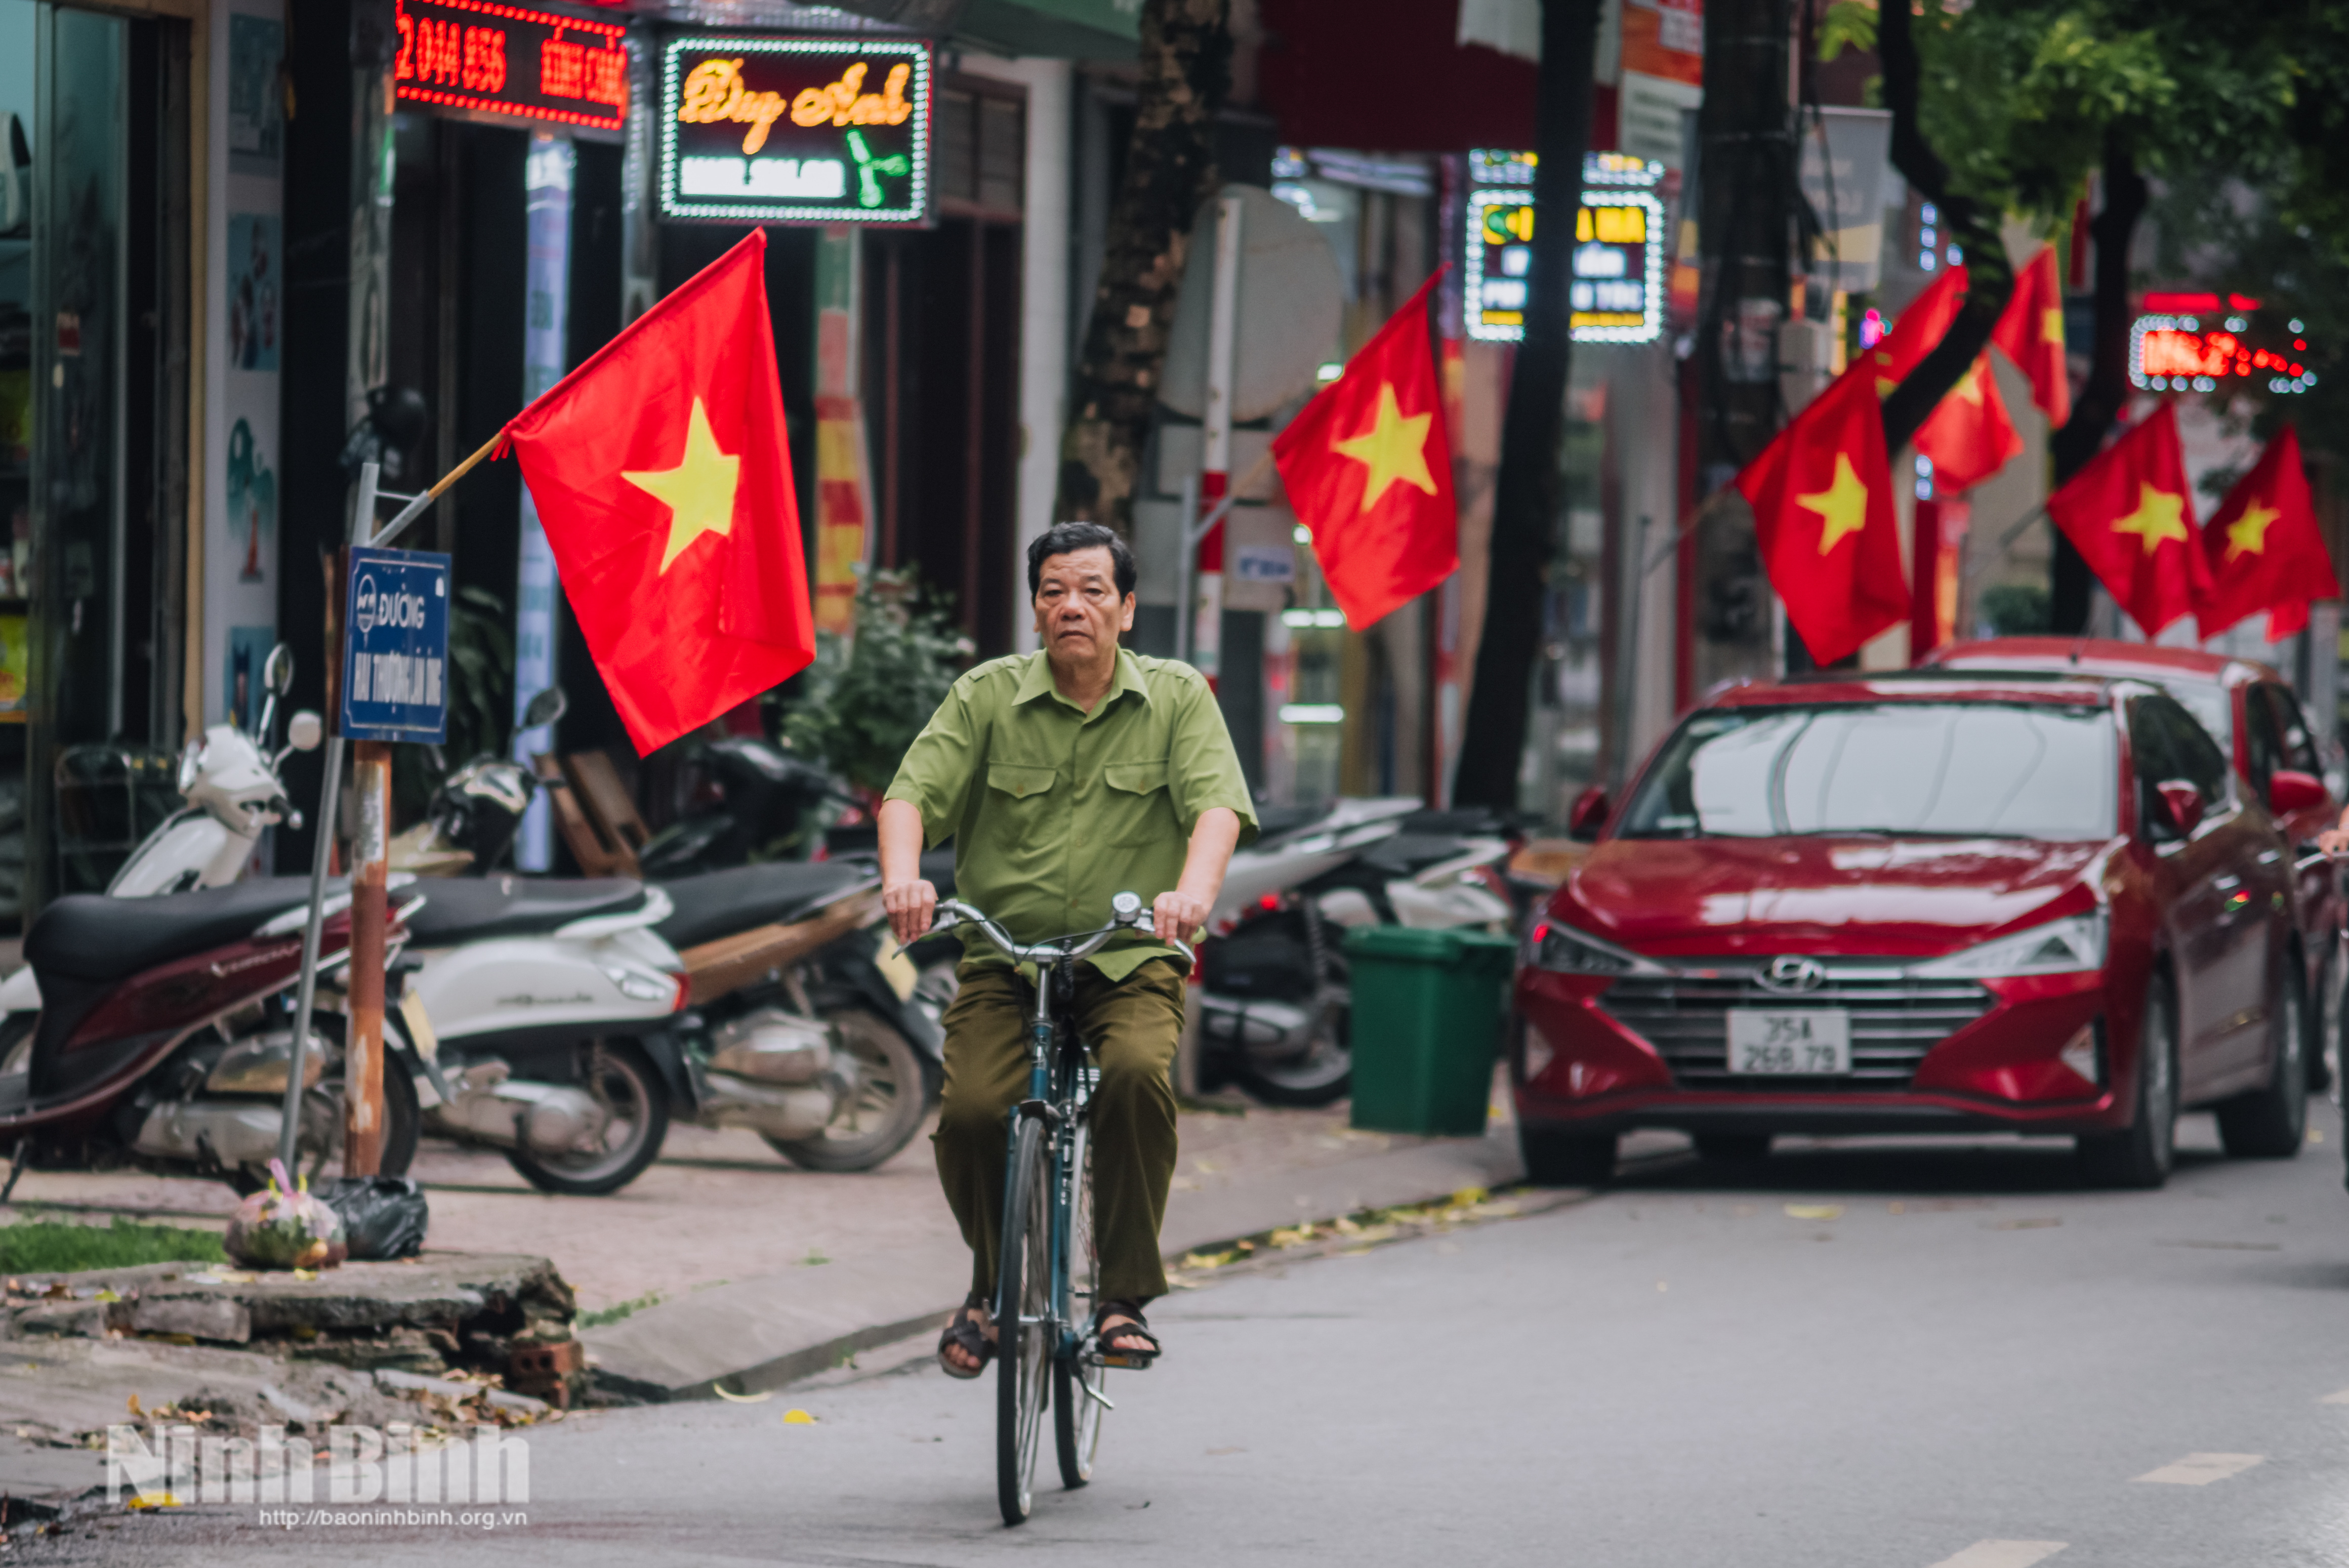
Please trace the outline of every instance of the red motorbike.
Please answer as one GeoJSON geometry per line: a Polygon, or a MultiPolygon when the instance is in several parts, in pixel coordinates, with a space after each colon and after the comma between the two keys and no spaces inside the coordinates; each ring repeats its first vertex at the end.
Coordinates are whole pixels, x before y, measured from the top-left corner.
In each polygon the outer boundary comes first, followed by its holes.
{"type": "MultiPolygon", "coordinates": [[[[47,906],[27,934],[24,953],[39,982],[40,1010],[11,1015],[0,1030],[0,1150],[14,1150],[10,1187],[23,1169],[135,1169],[223,1180],[245,1191],[258,1188],[276,1150],[294,1049],[293,995],[299,974],[308,892],[307,878],[274,878],[141,900],[72,894],[47,906]]],[[[349,892],[340,884],[331,892],[322,933],[320,1002],[305,1062],[298,1163],[314,1173],[338,1157],[344,1126],[340,1000],[330,988],[348,960],[349,892]]],[[[381,1171],[402,1174],[414,1155],[420,1124],[418,1079],[429,1072],[396,1031],[387,1031],[383,1094],[387,1128],[381,1171]]],[[[394,908],[388,938],[396,952],[412,900],[394,908]]]]}

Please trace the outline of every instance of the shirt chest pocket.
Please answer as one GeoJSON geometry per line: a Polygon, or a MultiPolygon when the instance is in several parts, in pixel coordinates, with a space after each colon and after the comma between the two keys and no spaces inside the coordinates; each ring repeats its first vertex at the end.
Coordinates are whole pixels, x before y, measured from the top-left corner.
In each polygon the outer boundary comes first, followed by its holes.
{"type": "Polygon", "coordinates": [[[989,815],[1008,823],[1014,836],[1045,825],[1055,805],[1051,794],[1057,777],[1057,769],[1047,767],[990,762],[987,773],[989,815]]]}
{"type": "Polygon", "coordinates": [[[1168,787],[1168,767],[1164,760],[1145,762],[1110,764],[1103,769],[1102,813],[1102,841],[1112,847],[1142,847],[1162,843],[1178,835],[1179,826],[1174,820],[1168,787]]]}

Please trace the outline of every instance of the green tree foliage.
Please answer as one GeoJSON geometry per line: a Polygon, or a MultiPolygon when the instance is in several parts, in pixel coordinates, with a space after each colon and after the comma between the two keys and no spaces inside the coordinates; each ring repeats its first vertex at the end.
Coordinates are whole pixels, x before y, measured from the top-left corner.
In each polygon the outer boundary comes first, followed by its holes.
{"type": "Polygon", "coordinates": [[[859,587],[854,639],[820,633],[817,660],[794,687],[781,717],[781,735],[793,748],[823,762],[842,779],[875,795],[886,789],[908,747],[945,697],[974,650],[953,620],[947,597],[923,588],[913,570],[874,573],[859,587]]]}

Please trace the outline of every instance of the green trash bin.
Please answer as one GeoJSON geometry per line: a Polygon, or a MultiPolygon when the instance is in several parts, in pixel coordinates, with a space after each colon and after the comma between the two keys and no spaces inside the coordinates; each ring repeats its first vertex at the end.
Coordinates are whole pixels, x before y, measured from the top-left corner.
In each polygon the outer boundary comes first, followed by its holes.
{"type": "Polygon", "coordinates": [[[1475,1136],[1485,1127],[1492,1075],[1507,1006],[1516,944],[1509,937],[1472,930],[1423,930],[1384,925],[1352,929],[1346,939],[1350,990],[1351,1125],[1359,1129],[1426,1135],[1475,1136]]]}

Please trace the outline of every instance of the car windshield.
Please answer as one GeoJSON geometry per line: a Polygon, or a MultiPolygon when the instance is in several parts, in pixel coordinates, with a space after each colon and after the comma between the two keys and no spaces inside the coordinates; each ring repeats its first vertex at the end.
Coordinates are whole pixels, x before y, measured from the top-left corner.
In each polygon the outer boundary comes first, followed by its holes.
{"type": "Polygon", "coordinates": [[[2233,756],[2231,732],[2232,705],[2230,689],[2217,681],[2164,677],[2158,684],[2196,718],[2218,744],[2222,752],[2233,756]]]}
{"type": "Polygon", "coordinates": [[[2115,831],[2116,761],[2111,715],[2101,707],[1977,703],[1899,703],[1717,710],[1692,715],[1668,743],[1631,801],[1620,835],[1632,838],[1764,837],[1846,833],[2011,838],[2052,841],[2100,840],[2115,831]]]}

